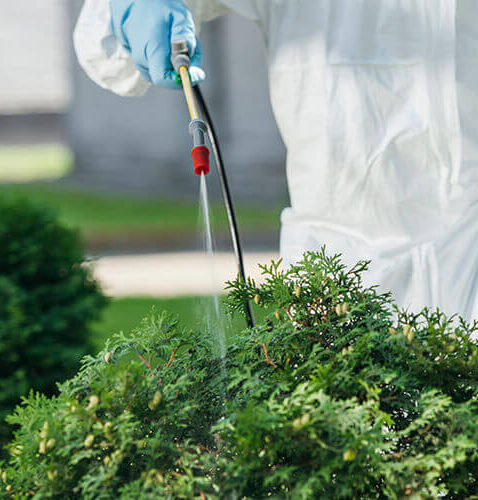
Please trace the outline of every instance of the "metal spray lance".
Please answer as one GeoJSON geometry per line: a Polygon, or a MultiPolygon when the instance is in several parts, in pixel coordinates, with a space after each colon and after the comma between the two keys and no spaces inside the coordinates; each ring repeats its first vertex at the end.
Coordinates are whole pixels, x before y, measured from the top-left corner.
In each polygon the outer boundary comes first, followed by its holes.
{"type": "MultiPolygon", "coordinates": [[[[194,147],[192,151],[193,165],[194,172],[198,175],[206,175],[210,172],[209,151],[206,145],[206,135],[209,137],[218,171],[221,189],[227,213],[233,246],[237,261],[239,276],[245,283],[246,279],[242,247],[232,198],[219,142],[209,111],[199,86],[192,87],[189,74],[190,60],[187,42],[182,40],[171,43],[171,61],[174,69],[179,76],[184,92],[188,106],[191,119],[189,129],[194,141],[194,147]],[[206,121],[200,119],[197,102],[199,106],[206,121]]],[[[246,303],[246,318],[248,327],[252,328],[255,324],[250,303],[246,303]]]]}
{"type": "Polygon", "coordinates": [[[193,161],[193,166],[194,172],[198,175],[207,175],[210,170],[210,165],[209,161],[210,153],[206,143],[207,127],[204,121],[200,117],[189,73],[190,61],[188,46],[186,41],[182,40],[172,42],[171,47],[172,56],[171,61],[174,69],[179,76],[184,91],[191,119],[189,127],[190,134],[193,138],[194,146],[191,153],[193,161]]]}

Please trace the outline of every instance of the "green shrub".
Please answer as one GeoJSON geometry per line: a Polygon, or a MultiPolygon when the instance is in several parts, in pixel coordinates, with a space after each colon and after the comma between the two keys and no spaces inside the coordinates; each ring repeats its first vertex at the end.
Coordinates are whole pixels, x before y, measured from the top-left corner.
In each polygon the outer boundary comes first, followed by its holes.
{"type": "Polygon", "coordinates": [[[60,226],[51,213],[35,207],[26,202],[14,202],[0,201],[0,443],[9,435],[9,429],[4,423],[5,418],[19,402],[22,395],[26,395],[31,387],[51,395],[58,381],[71,377],[79,367],[78,363],[88,351],[88,324],[99,312],[105,301],[87,269],[82,266],[84,259],[79,239],[75,233],[60,226]]]}
{"type": "Polygon", "coordinates": [[[239,335],[224,359],[214,358],[214,338],[182,329],[166,314],[154,314],[129,336],[116,336],[99,356],[86,358],[78,375],[61,386],[60,396],[51,399],[32,393],[9,420],[20,427],[9,447],[11,458],[2,465],[2,488],[16,498],[122,498],[127,499],[190,498],[475,498],[478,494],[478,347],[471,337],[478,327],[427,309],[416,315],[394,312],[390,297],[362,285],[360,277],[367,264],[346,270],[338,257],[330,258],[323,252],[306,254],[303,261],[284,273],[274,264],[264,270],[266,283],[257,287],[253,281],[232,283],[228,302],[230,310],[243,311],[247,299],[273,311],[266,322],[239,335]]]}

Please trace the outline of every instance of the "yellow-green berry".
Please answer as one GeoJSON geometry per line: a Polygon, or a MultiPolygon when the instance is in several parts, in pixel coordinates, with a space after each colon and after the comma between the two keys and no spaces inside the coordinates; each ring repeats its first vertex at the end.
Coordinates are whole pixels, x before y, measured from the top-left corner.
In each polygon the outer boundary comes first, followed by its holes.
{"type": "Polygon", "coordinates": [[[156,391],[156,392],[152,400],[148,403],[148,408],[149,406],[150,410],[155,410],[158,406],[161,401],[162,397],[160,391],[156,391]]]}
{"type": "Polygon", "coordinates": [[[47,474],[49,480],[52,481],[58,476],[58,472],[55,470],[51,471],[48,471],[47,474]]]}
{"type": "Polygon", "coordinates": [[[408,336],[411,330],[411,326],[407,324],[405,325],[403,325],[402,328],[404,336],[408,336]]]}
{"type": "Polygon", "coordinates": [[[139,449],[143,449],[145,447],[146,443],[147,442],[143,439],[137,442],[137,448],[139,449]]]}
{"type": "Polygon", "coordinates": [[[111,430],[112,426],[112,423],[108,421],[108,422],[105,423],[103,430],[106,437],[111,440],[112,438],[111,430]]]}
{"type": "Polygon", "coordinates": [[[49,426],[49,422],[47,421],[45,421],[40,432],[40,437],[45,438],[48,436],[49,426]]]}
{"type": "Polygon", "coordinates": [[[89,403],[86,409],[89,410],[93,409],[99,404],[99,400],[98,396],[94,395],[92,395],[91,397],[90,395],[89,403]]]}
{"type": "Polygon", "coordinates": [[[84,447],[86,448],[90,448],[93,444],[95,438],[93,434],[90,434],[85,438],[84,443],[84,447]]]}
{"type": "Polygon", "coordinates": [[[46,444],[47,444],[45,440],[44,440],[40,442],[39,451],[40,454],[46,454],[47,449],[46,444]]]}

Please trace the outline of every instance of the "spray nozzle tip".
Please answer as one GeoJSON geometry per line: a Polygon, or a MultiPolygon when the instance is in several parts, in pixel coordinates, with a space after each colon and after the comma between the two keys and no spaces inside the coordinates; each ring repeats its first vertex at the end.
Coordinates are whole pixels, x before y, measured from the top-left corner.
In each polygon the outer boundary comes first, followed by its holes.
{"type": "Polygon", "coordinates": [[[209,156],[210,154],[208,148],[204,146],[198,146],[193,149],[191,154],[193,159],[193,168],[194,172],[198,175],[206,175],[210,172],[209,156]]]}

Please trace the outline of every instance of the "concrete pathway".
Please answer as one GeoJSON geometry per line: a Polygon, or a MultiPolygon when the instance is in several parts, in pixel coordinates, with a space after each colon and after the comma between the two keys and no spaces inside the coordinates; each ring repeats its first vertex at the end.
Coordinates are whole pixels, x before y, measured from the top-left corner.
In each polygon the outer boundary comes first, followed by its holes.
{"type": "MultiPolygon", "coordinates": [[[[233,255],[229,253],[218,253],[212,258],[200,252],[184,252],[126,256],[113,256],[103,257],[92,263],[95,275],[101,284],[106,294],[113,297],[149,296],[154,297],[200,296],[209,295],[223,291],[225,282],[230,279],[234,279],[237,273],[235,260],[233,255]]],[[[260,270],[257,264],[268,264],[272,258],[278,259],[278,255],[271,253],[252,253],[245,255],[245,263],[247,275],[260,280],[260,270]]]]}

